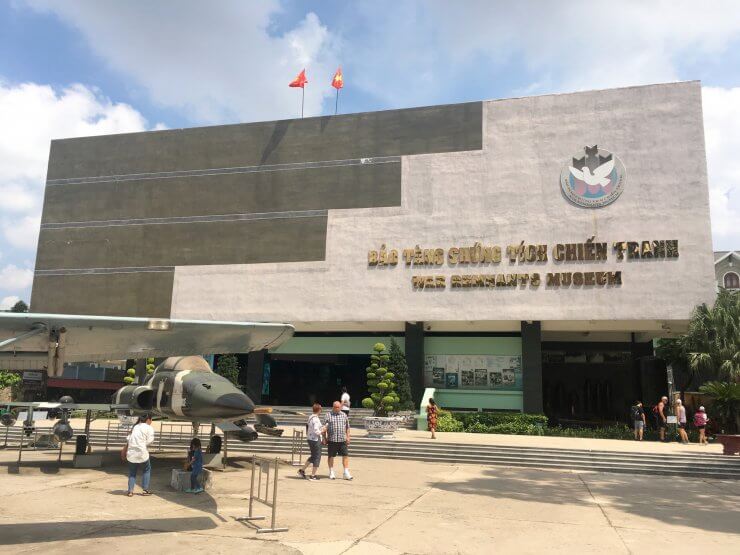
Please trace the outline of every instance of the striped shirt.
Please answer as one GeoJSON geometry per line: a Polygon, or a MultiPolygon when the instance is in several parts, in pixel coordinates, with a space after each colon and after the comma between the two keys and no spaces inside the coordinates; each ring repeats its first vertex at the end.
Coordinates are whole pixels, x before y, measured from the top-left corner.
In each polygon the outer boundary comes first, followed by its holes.
{"type": "Polygon", "coordinates": [[[342,443],[346,441],[346,435],[349,428],[349,424],[348,417],[342,412],[335,413],[333,411],[328,413],[325,422],[327,429],[327,438],[329,442],[338,443],[342,443]]]}

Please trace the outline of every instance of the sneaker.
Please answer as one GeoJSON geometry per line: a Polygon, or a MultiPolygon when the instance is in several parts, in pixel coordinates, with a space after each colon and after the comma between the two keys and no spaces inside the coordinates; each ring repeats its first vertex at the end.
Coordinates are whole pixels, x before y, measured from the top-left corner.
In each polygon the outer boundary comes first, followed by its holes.
{"type": "Polygon", "coordinates": [[[183,489],[184,493],[195,493],[195,490],[191,489],[192,488],[188,488],[184,490],[183,489]]]}
{"type": "Polygon", "coordinates": [[[204,492],[204,488],[200,487],[196,488],[197,489],[192,490],[192,493],[197,494],[204,492]]]}
{"type": "Polygon", "coordinates": [[[334,471],[331,471],[329,475],[329,479],[333,480],[337,478],[336,477],[334,471]]]}
{"type": "Polygon", "coordinates": [[[307,479],[307,476],[304,469],[299,469],[298,472],[299,475],[305,479],[307,479]]]}
{"type": "Polygon", "coordinates": [[[319,477],[315,475],[308,476],[308,478],[311,481],[318,481],[320,479],[319,477]]]}
{"type": "Polygon", "coordinates": [[[346,480],[353,480],[353,478],[349,472],[345,471],[343,477],[346,480]]]}

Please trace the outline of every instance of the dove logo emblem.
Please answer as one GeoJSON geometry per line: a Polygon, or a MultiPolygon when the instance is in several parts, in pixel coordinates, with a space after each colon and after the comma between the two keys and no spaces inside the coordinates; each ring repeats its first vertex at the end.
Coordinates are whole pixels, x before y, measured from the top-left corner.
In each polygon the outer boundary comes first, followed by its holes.
{"type": "Polygon", "coordinates": [[[625,174],[625,168],[621,161],[613,154],[595,145],[591,147],[586,146],[582,152],[573,157],[570,163],[565,165],[561,172],[560,183],[563,194],[576,205],[589,208],[599,208],[611,204],[620,196],[624,188],[625,174]]]}

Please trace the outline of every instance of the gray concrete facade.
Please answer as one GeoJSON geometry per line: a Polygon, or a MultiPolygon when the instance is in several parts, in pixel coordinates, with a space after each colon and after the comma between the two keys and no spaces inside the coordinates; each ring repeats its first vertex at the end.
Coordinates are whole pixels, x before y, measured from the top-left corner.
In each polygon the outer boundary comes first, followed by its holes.
{"type": "Polygon", "coordinates": [[[402,155],[481,149],[481,102],[457,105],[317,118],[52,141],[32,300],[34,311],[135,316],[168,316],[171,311],[173,273],[176,266],[276,263],[324,261],[328,210],[401,206],[402,155]]]}
{"type": "Polygon", "coordinates": [[[294,322],[299,331],[403,331],[406,322],[425,322],[425,330],[461,332],[520,332],[520,321],[541,322],[542,340],[573,340],[562,335],[589,332],[591,340],[628,341],[633,331],[640,342],[684,327],[694,305],[713,299],[714,283],[700,83],[688,82],[404,110],[53,141],[32,300],[34,311],[294,322]],[[626,168],[624,191],[616,201],[602,208],[583,208],[568,201],[560,191],[560,175],[578,153],[594,144],[616,155],[626,168]],[[385,245],[388,249],[472,247],[476,243],[500,246],[505,254],[499,263],[455,265],[371,267],[367,252],[385,245]],[[617,260],[614,242],[678,240],[680,256],[667,259],[617,260]],[[541,278],[508,288],[452,288],[452,277],[469,274],[510,275],[517,272],[541,278]],[[555,261],[552,248],[557,244],[584,243],[589,238],[609,245],[607,261],[555,261]],[[621,272],[621,282],[607,286],[548,286],[547,273],[621,272]],[[534,262],[509,261],[505,248],[522,243],[547,246],[548,259],[534,262]],[[440,276],[446,287],[436,290],[418,290],[412,276],[440,276]]]}

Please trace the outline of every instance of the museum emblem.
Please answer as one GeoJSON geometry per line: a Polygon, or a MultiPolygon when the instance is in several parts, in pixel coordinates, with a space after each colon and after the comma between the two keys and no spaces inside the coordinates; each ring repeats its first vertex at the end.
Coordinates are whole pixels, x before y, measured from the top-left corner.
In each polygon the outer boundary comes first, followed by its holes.
{"type": "Polygon", "coordinates": [[[597,208],[605,206],[615,201],[623,192],[625,177],[625,168],[621,161],[613,154],[596,146],[585,146],[583,151],[573,156],[571,162],[565,165],[561,171],[560,182],[563,193],[570,201],[577,205],[590,208],[597,208]]]}

